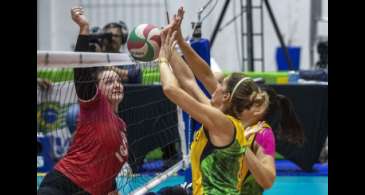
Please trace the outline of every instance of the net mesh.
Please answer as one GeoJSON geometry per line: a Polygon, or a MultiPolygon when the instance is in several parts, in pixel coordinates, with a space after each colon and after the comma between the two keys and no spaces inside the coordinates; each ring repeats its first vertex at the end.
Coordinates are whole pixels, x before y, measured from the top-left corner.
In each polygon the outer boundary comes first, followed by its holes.
{"type": "MultiPolygon", "coordinates": [[[[74,170],[66,170],[71,174],[81,173],[91,167],[95,171],[111,172],[108,176],[105,172],[105,180],[92,180],[90,188],[100,186],[109,178],[116,177],[117,191],[127,194],[143,187],[145,191],[154,186],[147,183],[158,184],[160,179],[177,172],[182,166],[181,162],[185,147],[181,140],[185,137],[181,124],[181,111],[164,96],[159,81],[159,72],[156,62],[139,63],[132,60],[124,54],[116,54],[72,52],[60,52],[38,51],[37,80],[38,84],[37,93],[37,133],[38,145],[37,164],[38,172],[46,172],[52,169],[66,154],[72,156],[68,151],[88,147],[92,141],[102,140],[96,144],[106,145],[111,148],[115,147],[114,142],[119,137],[124,137],[112,130],[119,128],[113,119],[103,118],[106,109],[99,105],[101,101],[94,101],[98,93],[110,103],[118,100],[121,91],[119,83],[121,82],[124,93],[121,103],[116,108],[117,116],[123,119],[127,125],[125,136],[128,144],[128,160],[119,171],[109,171],[114,168],[105,167],[107,159],[116,158],[115,150],[111,149],[104,149],[99,151],[108,151],[108,154],[93,154],[93,162],[77,164],[79,167],[74,170]],[[87,132],[83,126],[90,120],[94,122],[92,128],[95,132],[87,132]],[[80,96],[97,103],[91,104],[78,101],[80,96]],[[95,134],[100,129],[106,132],[95,134]],[[93,91],[93,87],[97,88],[97,92],[93,91]],[[107,74],[108,70],[114,73],[107,74]]],[[[94,148],[90,151],[98,151],[94,148]]]]}

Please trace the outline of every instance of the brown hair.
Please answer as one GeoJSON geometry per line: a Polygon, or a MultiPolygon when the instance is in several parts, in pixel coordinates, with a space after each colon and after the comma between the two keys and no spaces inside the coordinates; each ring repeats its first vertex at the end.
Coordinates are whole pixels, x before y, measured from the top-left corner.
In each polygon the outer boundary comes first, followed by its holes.
{"type": "Polygon", "coordinates": [[[277,94],[274,89],[268,86],[259,86],[251,79],[241,80],[247,77],[241,73],[232,73],[227,80],[227,87],[226,91],[231,94],[230,107],[227,113],[238,118],[241,112],[249,108],[253,105],[260,106],[266,103],[263,119],[269,123],[278,137],[290,143],[299,144],[304,144],[304,131],[298,117],[295,112],[292,102],[285,95],[277,94]]]}
{"type": "Polygon", "coordinates": [[[270,102],[269,106],[265,115],[265,119],[272,127],[279,139],[282,139],[290,143],[297,144],[304,144],[304,131],[302,127],[301,123],[295,112],[294,107],[292,103],[288,98],[283,95],[279,94],[272,88],[268,86],[263,86],[262,89],[266,91],[269,96],[270,102]]]}
{"type": "Polygon", "coordinates": [[[102,72],[107,71],[113,71],[121,78],[123,77],[120,74],[120,72],[118,68],[116,67],[111,66],[107,66],[105,67],[98,67],[96,71],[94,73],[93,77],[95,80],[96,84],[98,84],[100,80],[100,78],[99,77],[102,72]]]}
{"type": "Polygon", "coordinates": [[[255,105],[260,106],[264,104],[268,104],[269,99],[266,92],[260,90],[256,83],[251,79],[244,79],[248,77],[241,73],[232,73],[227,80],[227,86],[226,91],[231,94],[230,107],[227,113],[238,118],[241,112],[255,104],[255,105]]]}

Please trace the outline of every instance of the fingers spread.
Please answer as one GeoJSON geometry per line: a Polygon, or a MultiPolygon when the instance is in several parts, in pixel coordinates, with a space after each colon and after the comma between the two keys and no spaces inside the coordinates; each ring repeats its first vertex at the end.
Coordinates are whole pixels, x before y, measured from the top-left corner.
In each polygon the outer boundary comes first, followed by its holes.
{"type": "Polygon", "coordinates": [[[177,32],[177,31],[174,31],[171,37],[170,38],[169,44],[170,43],[171,45],[176,38],[177,32]]]}
{"type": "Polygon", "coordinates": [[[169,45],[170,45],[170,39],[171,33],[171,29],[168,29],[167,35],[166,38],[166,44],[169,45]]]}
{"type": "Polygon", "coordinates": [[[175,39],[171,47],[171,50],[174,50],[176,46],[177,42],[175,39]]]}
{"type": "Polygon", "coordinates": [[[163,46],[165,42],[165,29],[160,32],[161,44],[163,46]]]}

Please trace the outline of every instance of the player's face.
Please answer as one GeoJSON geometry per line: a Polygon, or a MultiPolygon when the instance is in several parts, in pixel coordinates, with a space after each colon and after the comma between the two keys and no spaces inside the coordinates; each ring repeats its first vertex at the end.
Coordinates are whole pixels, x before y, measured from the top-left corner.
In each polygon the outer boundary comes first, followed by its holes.
{"type": "Polygon", "coordinates": [[[228,100],[229,102],[229,94],[226,90],[227,86],[227,78],[225,78],[222,83],[223,84],[219,84],[216,89],[212,95],[211,103],[214,107],[218,108],[222,111],[225,112],[227,105],[228,100]]]}
{"type": "Polygon", "coordinates": [[[98,87],[102,94],[106,96],[111,103],[115,103],[119,104],[122,100],[124,96],[124,86],[122,85],[122,81],[118,74],[115,72],[111,70],[106,70],[108,71],[104,71],[99,74],[99,80],[98,87]]]}

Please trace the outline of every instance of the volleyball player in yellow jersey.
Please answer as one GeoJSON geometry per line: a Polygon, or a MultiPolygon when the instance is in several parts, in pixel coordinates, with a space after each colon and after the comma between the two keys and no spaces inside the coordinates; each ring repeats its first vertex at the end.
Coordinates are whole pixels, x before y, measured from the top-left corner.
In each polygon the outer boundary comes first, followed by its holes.
{"type": "MultiPolygon", "coordinates": [[[[177,34],[181,33],[179,28],[184,10],[180,9],[177,18],[161,33],[162,47],[160,55],[160,63],[161,81],[165,95],[187,112],[195,119],[203,124],[196,134],[191,149],[191,158],[193,177],[193,194],[261,194],[264,188],[272,187],[275,177],[275,166],[274,162],[275,142],[270,126],[266,123],[262,123],[256,128],[247,131],[247,127],[254,125],[260,120],[265,118],[274,104],[269,104],[269,99],[277,95],[270,96],[259,88],[252,80],[239,74],[233,74],[224,79],[222,85],[217,82],[206,64],[189,46],[183,45],[180,39],[179,44],[191,68],[203,82],[212,94],[211,102],[205,97],[197,86],[192,73],[183,60],[175,53],[173,40],[177,34]],[[265,131],[260,140],[255,140],[256,135],[258,131],[265,131]],[[201,79],[202,73],[209,75],[201,79]],[[171,36],[171,30],[178,30],[171,36]],[[175,75],[171,70],[168,64],[170,63],[175,75]],[[246,132],[243,131],[246,126],[246,132]]],[[[296,117],[291,116],[287,118],[290,124],[280,121],[283,126],[294,128],[291,132],[292,136],[300,135],[301,130],[296,117]]]]}
{"type": "MultiPolygon", "coordinates": [[[[166,59],[173,63],[175,56],[171,59],[167,54],[164,54],[165,47],[171,45],[171,37],[169,32],[166,39],[162,38],[164,45],[160,54],[161,60],[160,67],[161,77],[161,81],[165,95],[172,101],[178,105],[192,116],[196,120],[202,123],[203,127],[199,129],[194,139],[191,150],[191,159],[193,179],[193,194],[241,194],[243,185],[243,180],[248,172],[247,164],[244,158],[244,156],[250,144],[248,140],[244,137],[244,130],[240,120],[238,118],[242,118],[248,121],[245,117],[249,116],[251,119],[252,111],[256,114],[262,114],[267,107],[268,99],[250,78],[242,78],[239,74],[235,74],[223,80],[223,87],[219,87],[212,95],[212,103],[220,101],[223,96],[227,104],[217,108],[209,104],[209,100],[204,98],[200,91],[194,90],[194,96],[192,96],[181,89],[177,80],[163,57],[166,55],[166,59]],[[225,92],[230,90],[234,97],[242,97],[244,101],[238,100],[235,98],[230,98],[230,94],[225,92]]],[[[275,168],[273,165],[272,169],[274,177],[275,168]]]]}

